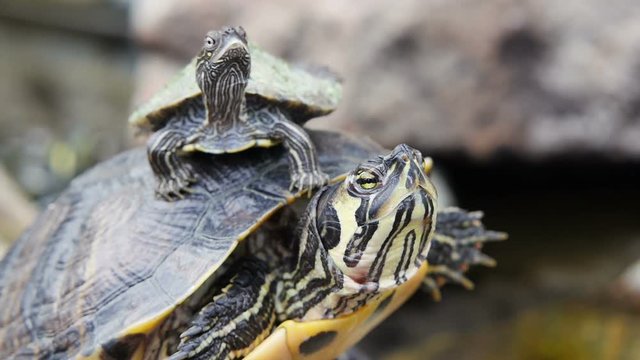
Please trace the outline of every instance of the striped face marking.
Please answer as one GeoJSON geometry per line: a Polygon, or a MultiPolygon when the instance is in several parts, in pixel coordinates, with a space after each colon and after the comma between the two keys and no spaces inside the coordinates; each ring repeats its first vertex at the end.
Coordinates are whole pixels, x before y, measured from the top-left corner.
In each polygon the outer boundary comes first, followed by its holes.
{"type": "MultiPolygon", "coordinates": [[[[251,61],[245,31],[240,27],[234,28],[225,28],[220,31],[210,31],[205,37],[203,47],[196,59],[196,80],[203,93],[207,110],[208,123],[218,126],[228,126],[234,122],[221,122],[216,120],[222,119],[226,120],[239,116],[245,89],[250,75],[251,61]]],[[[212,129],[217,132],[223,132],[228,129],[212,129]]]]}
{"type": "Polygon", "coordinates": [[[437,195],[435,189],[426,174],[428,163],[419,152],[406,145],[398,145],[390,155],[370,160],[362,164],[331,192],[326,196],[331,197],[320,204],[318,226],[323,243],[333,261],[345,275],[345,286],[361,290],[382,291],[395,287],[404,282],[415,273],[426,256],[431,236],[434,230],[437,195]]]}

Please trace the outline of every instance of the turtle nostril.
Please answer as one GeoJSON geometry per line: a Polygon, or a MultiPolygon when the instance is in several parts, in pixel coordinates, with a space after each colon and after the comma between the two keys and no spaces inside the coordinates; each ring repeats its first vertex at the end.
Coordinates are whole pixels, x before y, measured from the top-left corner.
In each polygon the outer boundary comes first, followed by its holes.
{"type": "Polygon", "coordinates": [[[415,159],[414,155],[416,150],[405,144],[401,144],[397,146],[396,146],[391,155],[392,159],[397,159],[399,162],[400,160],[406,163],[410,162],[413,159],[415,159]]]}
{"type": "Polygon", "coordinates": [[[244,39],[245,37],[246,39],[246,32],[242,26],[239,26],[235,28],[235,32],[244,39]]]}

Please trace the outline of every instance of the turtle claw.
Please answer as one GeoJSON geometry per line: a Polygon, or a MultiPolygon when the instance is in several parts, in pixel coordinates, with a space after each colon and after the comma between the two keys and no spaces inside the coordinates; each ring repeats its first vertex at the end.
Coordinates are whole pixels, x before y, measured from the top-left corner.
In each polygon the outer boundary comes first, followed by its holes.
{"type": "Polygon", "coordinates": [[[321,171],[315,170],[317,171],[301,172],[296,172],[292,173],[291,178],[291,183],[289,189],[290,192],[298,191],[310,197],[313,190],[321,187],[327,184],[329,180],[329,176],[321,171]]]}
{"type": "Polygon", "coordinates": [[[184,332],[180,334],[180,338],[183,339],[188,339],[200,334],[204,332],[204,330],[201,326],[195,325],[193,325],[185,331],[184,332]]]}
{"type": "Polygon", "coordinates": [[[157,185],[155,191],[157,197],[169,201],[173,201],[182,199],[191,192],[189,188],[191,184],[195,183],[198,179],[190,163],[185,159],[180,156],[178,150],[182,148],[185,144],[185,139],[183,134],[179,132],[171,130],[157,131],[148,141],[147,152],[149,163],[154,174],[157,180],[157,185]]]}
{"type": "MultiPolygon", "coordinates": [[[[194,191],[190,186],[197,181],[197,177],[194,175],[186,177],[166,178],[160,179],[156,190],[156,196],[159,198],[169,202],[183,199],[194,191]]],[[[189,168],[186,172],[191,172],[189,168]]]]}
{"type": "Polygon", "coordinates": [[[178,351],[169,357],[167,360],[183,360],[188,359],[189,355],[188,351],[178,351]]]}
{"type": "Polygon", "coordinates": [[[431,295],[433,300],[437,302],[441,301],[442,297],[440,289],[440,286],[436,280],[432,277],[427,276],[423,279],[422,284],[422,288],[423,290],[431,295]]]}
{"type": "Polygon", "coordinates": [[[437,284],[454,283],[459,285],[463,287],[468,290],[473,290],[474,286],[473,282],[462,273],[467,269],[454,270],[446,266],[429,266],[428,274],[433,280],[437,284]]]}
{"type": "Polygon", "coordinates": [[[423,282],[425,288],[437,301],[440,297],[440,287],[447,283],[455,283],[469,290],[474,288],[474,283],[464,275],[470,266],[479,265],[490,267],[496,267],[496,261],[481,251],[485,242],[506,240],[507,234],[485,229],[481,221],[483,216],[482,212],[469,212],[456,208],[447,208],[438,213],[436,229],[427,258],[429,268],[427,276],[423,282]]]}
{"type": "Polygon", "coordinates": [[[473,265],[481,265],[487,267],[496,267],[497,265],[497,261],[491,257],[483,253],[479,252],[477,252],[474,256],[474,257],[470,264],[473,265]]]}

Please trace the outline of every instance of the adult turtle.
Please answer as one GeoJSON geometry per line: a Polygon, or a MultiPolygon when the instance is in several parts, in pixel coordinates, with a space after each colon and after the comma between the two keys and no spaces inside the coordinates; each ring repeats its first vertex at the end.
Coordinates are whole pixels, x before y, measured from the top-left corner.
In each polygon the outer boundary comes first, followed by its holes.
{"type": "Polygon", "coordinates": [[[153,132],[147,143],[149,160],[158,182],[156,191],[160,196],[170,199],[180,198],[197,177],[189,163],[181,160],[180,154],[199,152],[214,154],[239,152],[255,146],[268,147],[281,143],[288,149],[292,190],[308,191],[325,184],[329,177],[320,169],[313,143],[301,125],[313,117],[327,114],[334,110],[341,96],[341,85],[326,71],[318,71],[314,74],[300,68],[293,68],[283,61],[247,43],[246,32],[241,27],[227,28],[218,31],[211,31],[206,35],[203,47],[196,57],[171,84],[131,115],[130,122],[137,128],[153,132]]]}
{"type": "Polygon", "coordinates": [[[484,230],[476,214],[454,209],[437,215],[437,193],[426,174],[430,163],[417,151],[403,144],[384,157],[377,145],[333,133],[311,132],[311,137],[318,149],[320,163],[335,181],[317,192],[305,207],[299,193],[288,192],[287,153],[282,149],[254,150],[212,159],[205,155],[186,158],[202,179],[182,201],[168,202],[154,197],[154,179],[143,149],[126,152],[79,176],[14,245],[0,264],[0,359],[16,358],[187,359],[246,359],[329,358],[347,349],[404,301],[422,281],[430,266],[449,268],[437,274],[458,274],[466,265],[492,262],[478,250],[482,241],[500,239],[502,234],[484,230]]]}

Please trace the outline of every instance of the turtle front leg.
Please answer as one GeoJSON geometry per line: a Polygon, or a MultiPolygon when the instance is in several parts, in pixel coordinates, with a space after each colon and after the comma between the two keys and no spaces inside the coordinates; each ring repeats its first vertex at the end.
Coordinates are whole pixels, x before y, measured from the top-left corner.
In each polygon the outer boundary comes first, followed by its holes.
{"type": "Polygon", "coordinates": [[[464,274],[471,265],[495,266],[495,260],[481,252],[484,242],[506,240],[507,234],[500,232],[486,230],[481,221],[483,214],[477,211],[471,212],[452,207],[443,210],[438,213],[435,233],[427,257],[429,265],[429,271],[423,282],[426,287],[436,301],[440,299],[440,287],[449,282],[457,283],[468,289],[473,289],[473,284],[464,274]]]}
{"type": "Polygon", "coordinates": [[[329,179],[328,175],[321,171],[315,147],[306,131],[300,126],[289,120],[288,116],[276,106],[256,107],[249,105],[247,111],[246,119],[250,119],[248,125],[253,128],[253,136],[258,140],[268,140],[266,145],[262,145],[258,142],[259,146],[269,146],[274,142],[280,142],[287,148],[290,167],[291,180],[290,189],[310,193],[314,189],[325,185],[329,179]]]}
{"type": "Polygon", "coordinates": [[[187,330],[181,334],[181,340],[177,350],[168,360],[236,359],[244,356],[254,349],[260,341],[270,334],[276,324],[276,313],[275,296],[276,286],[274,281],[275,275],[269,272],[266,263],[256,258],[245,258],[229,270],[232,276],[227,285],[218,294],[213,297],[212,301],[202,308],[187,330]]]}
{"type": "Polygon", "coordinates": [[[155,132],[149,139],[147,145],[147,153],[149,162],[157,181],[157,185],[155,191],[157,196],[169,201],[182,198],[184,193],[187,192],[190,184],[196,181],[196,176],[192,168],[189,163],[179,158],[178,151],[184,146],[186,139],[184,135],[177,131],[168,129],[155,132]]]}
{"type": "Polygon", "coordinates": [[[311,190],[318,188],[326,184],[329,179],[328,175],[321,171],[315,147],[312,142],[309,136],[303,128],[292,122],[283,118],[273,124],[270,134],[271,137],[281,141],[288,151],[288,156],[290,165],[291,181],[290,190],[295,189],[302,192],[307,192],[310,194],[311,190]]]}

